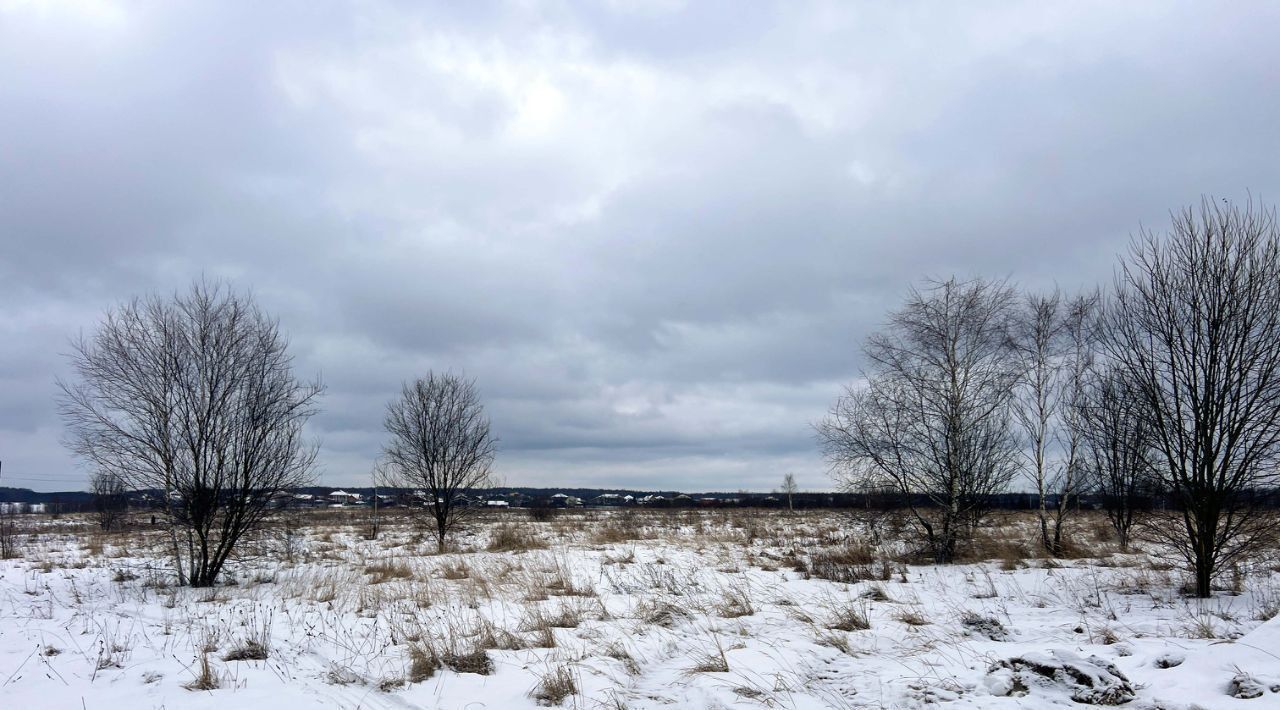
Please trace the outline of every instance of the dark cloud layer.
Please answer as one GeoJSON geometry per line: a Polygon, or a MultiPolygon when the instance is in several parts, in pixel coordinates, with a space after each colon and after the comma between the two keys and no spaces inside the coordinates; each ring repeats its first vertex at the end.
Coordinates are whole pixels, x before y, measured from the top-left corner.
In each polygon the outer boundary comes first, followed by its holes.
{"type": "Polygon", "coordinates": [[[0,453],[6,482],[43,489],[79,487],[86,476],[62,449],[53,398],[67,340],[133,293],[180,288],[203,273],[251,289],[291,334],[300,370],[322,373],[330,391],[313,429],[323,440],[324,482],[339,486],[364,481],[380,442],[381,410],[403,381],[434,367],[476,376],[503,444],[499,471],[508,484],[769,489],[789,470],[808,487],[829,486],[808,427],[859,369],[859,343],[912,283],[927,275],[1005,275],[1024,285],[1078,287],[1106,281],[1129,233],[1203,194],[1276,196],[1280,54],[1271,35],[1280,11],[1272,4],[930,4],[602,2],[536,3],[165,4],[0,2],[0,453]]]}

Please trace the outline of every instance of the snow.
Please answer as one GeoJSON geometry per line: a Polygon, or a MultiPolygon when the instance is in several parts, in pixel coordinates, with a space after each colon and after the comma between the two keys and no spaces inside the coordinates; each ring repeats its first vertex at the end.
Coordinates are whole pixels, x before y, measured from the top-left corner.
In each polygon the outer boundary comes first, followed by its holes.
{"type": "Polygon", "coordinates": [[[1275,606],[1280,575],[1261,564],[1244,576],[1239,593],[1194,601],[1177,592],[1183,579],[1158,556],[1113,554],[1096,560],[873,567],[884,578],[847,584],[808,577],[795,565],[817,550],[839,547],[860,524],[834,514],[745,511],[589,511],[564,514],[544,523],[519,523],[539,540],[527,552],[486,552],[489,536],[519,513],[511,510],[472,529],[460,542],[464,552],[435,555],[433,539],[389,520],[379,540],[364,540],[363,512],[312,510],[300,550],[291,560],[270,533],[249,542],[228,578],[236,584],[203,590],[166,587],[156,531],[103,536],[73,521],[49,521],[22,543],[23,558],[0,561],[0,700],[3,707],[159,708],[534,708],[543,682],[562,672],[577,689],[561,701],[565,707],[685,708],[1075,707],[1084,676],[1097,688],[1127,679],[1136,697],[1124,707],[1176,710],[1280,707],[1280,620],[1259,621],[1275,606]],[[413,649],[462,654],[484,647],[495,671],[489,676],[443,668],[412,683],[413,649]],[[266,660],[223,660],[253,639],[266,639],[266,660]],[[204,656],[218,680],[218,690],[190,690],[204,656]],[[1030,665],[1051,669],[1027,680],[1030,665]],[[861,614],[870,628],[854,629],[861,614]]]}
{"type": "Polygon", "coordinates": [[[1189,653],[1181,663],[1151,676],[1151,695],[1154,700],[1168,708],[1195,708],[1260,707],[1258,702],[1244,702],[1247,698],[1224,697],[1234,694],[1233,684],[1251,686],[1258,692],[1255,697],[1268,696],[1272,707],[1280,707],[1280,617],[1275,617],[1237,639],[1217,641],[1189,653]]]}

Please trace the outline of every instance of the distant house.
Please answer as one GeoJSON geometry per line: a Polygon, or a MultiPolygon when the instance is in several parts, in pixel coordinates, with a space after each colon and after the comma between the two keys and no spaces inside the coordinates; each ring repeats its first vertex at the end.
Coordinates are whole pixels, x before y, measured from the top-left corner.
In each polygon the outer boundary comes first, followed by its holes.
{"type": "Polygon", "coordinates": [[[291,495],[291,499],[285,505],[297,508],[313,508],[321,506],[326,502],[324,498],[312,494],[302,493],[296,493],[291,495]]]}
{"type": "Polygon", "coordinates": [[[581,498],[561,493],[557,493],[550,496],[550,507],[564,508],[583,507],[583,502],[581,498]]]}
{"type": "Polygon", "coordinates": [[[353,504],[357,504],[361,502],[362,496],[357,493],[351,493],[341,490],[335,490],[327,496],[330,503],[340,505],[353,504]]]}
{"type": "Polygon", "coordinates": [[[488,500],[486,503],[486,507],[492,509],[506,509],[510,507],[510,503],[505,500],[488,500]]]}
{"type": "Polygon", "coordinates": [[[605,493],[596,497],[591,500],[591,505],[595,506],[612,507],[630,505],[634,499],[630,496],[624,496],[613,493],[605,493]]]}
{"type": "Polygon", "coordinates": [[[514,507],[523,507],[528,505],[532,499],[530,496],[514,491],[501,496],[506,500],[514,507]]]}

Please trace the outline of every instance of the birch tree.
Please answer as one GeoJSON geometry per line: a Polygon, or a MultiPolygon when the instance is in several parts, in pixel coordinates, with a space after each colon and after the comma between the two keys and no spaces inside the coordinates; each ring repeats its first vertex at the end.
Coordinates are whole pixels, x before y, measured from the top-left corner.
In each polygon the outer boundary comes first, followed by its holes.
{"type": "Polygon", "coordinates": [[[887,327],[869,338],[864,350],[868,365],[863,384],[851,385],[816,429],[837,478],[850,491],[882,488],[895,491],[914,520],[926,553],[939,563],[950,562],[989,512],[990,496],[1003,490],[1017,472],[1017,448],[1011,425],[1012,394],[1019,372],[1010,351],[1009,328],[1016,297],[1006,283],[981,280],[961,281],[952,279],[911,291],[903,308],[893,314],[887,327]]]}

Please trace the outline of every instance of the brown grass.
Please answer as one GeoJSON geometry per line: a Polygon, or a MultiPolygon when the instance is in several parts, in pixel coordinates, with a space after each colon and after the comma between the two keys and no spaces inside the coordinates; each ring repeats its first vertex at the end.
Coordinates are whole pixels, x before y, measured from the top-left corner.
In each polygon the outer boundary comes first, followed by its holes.
{"type": "Polygon", "coordinates": [[[497,526],[492,533],[487,548],[488,552],[522,552],[532,550],[546,549],[548,546],[546,542],[533,532],[523,527],[508,523],[497,526]]]}
{"type": "Polygon", "coordinates": [[[544,674],[531,694],[532,698],[544,705],[560,705],[564,700],[578,692],[576,680],[568,665],[557,665],[544,674]]]}
{"type": "Polygon", "coordinates": [[[850,584],[861,581],[880,579],[875,568],[876,556],[872,547],[863,540],[851,540],[845,545],[816,552],[810,555],[800,571],[804,574],[806,579],[815,578],[850,584]]]}
{"type": "Polygon", "coordinates": [[[365,574],[370,576],[369,584],[374,585],[380,584],[397,579],[411,579],[414,575],[409,566],[403,562],[395,561],[382,561],[366,565],[364,570],[365,574]]]}

